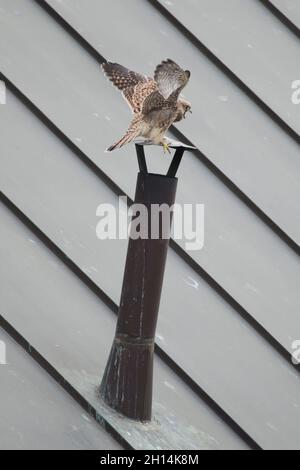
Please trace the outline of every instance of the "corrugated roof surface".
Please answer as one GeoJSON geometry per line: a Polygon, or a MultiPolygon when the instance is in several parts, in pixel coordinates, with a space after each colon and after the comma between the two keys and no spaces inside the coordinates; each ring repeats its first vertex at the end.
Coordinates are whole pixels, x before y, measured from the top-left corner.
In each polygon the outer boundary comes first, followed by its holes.
{"type": "MultiPolygon", "coordinates": [[[[97,241],[95,211],[99,203],[108,201],[117,207],[119,194],[133,196],[137,165],[131,146],[108,156],[102,151],[125,129],[130,114],[120,97],[107,82],[98,66],[104,57],[150,75],[160,59],[170,56],[193,72],[186,95],[193,103],[192,117],[171,130],[174,136],[187,139],[197,145],[198,151],[185,156],[179,174],[177,202],[201,202],[205,204],[205,247],[199,252],[186,252],[182,241],[172,242],[168,258],[157,336],[155,411],[174,417],[183,429],[195,429],[195,443],[201,448],[299,448],[299,371],[290,364],[291,344],[299,330],[299,107],[291,104],[291,82],[297,78],[299,43],[294,33],[259,1],[232,0],[224,7],[224,1],[0,1],[0,78],[8,85],[7,104],[0,108],[2,156],[0,173],[3,206],[0,213],[4,228],[1,259],[5,260],[1,274],[1,311],[6,325],[10,323],[130,446],[148,445],[136,427],[131,438],[126,428],[100,410],[89,389],[99,383],[113,336],[115,313],[119,298],[127,244],[123,241],[97,241]]],[[[152,149],[151,170],[162,171],[170,162],[152,149]]],[[[154,432],[148,443],[155,446],[155,432],[163,439],[164,427],[154,432]]]]}

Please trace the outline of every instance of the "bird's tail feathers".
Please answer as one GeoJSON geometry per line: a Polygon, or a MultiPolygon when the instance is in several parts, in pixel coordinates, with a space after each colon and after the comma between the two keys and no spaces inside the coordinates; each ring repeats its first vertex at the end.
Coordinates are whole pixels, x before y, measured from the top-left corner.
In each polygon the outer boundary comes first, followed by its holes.
{"type": "Polygon", "coordinates": [[[106,149],[106,153],[114,150],[118,148],[120,148],[129,143],[134,139],[139,136],[140,132],[139,126],[136,124],[134,124],[130,126],[128,130],[122,138],[118,141],[106,149]]]}

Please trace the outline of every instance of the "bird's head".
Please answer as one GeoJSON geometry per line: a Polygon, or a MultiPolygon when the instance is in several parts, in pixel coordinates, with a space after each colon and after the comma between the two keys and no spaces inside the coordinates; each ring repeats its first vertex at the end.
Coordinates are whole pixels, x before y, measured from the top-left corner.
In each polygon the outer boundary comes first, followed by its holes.
{"type": "Polygon", "coordinates": [[[186,113],[188,112],[192,113],[191,107],[191,103],[186,100],[182,98],[180,98],[177,103],[177,115],[175,121],[176,122],[186,117],[186,113]]]}

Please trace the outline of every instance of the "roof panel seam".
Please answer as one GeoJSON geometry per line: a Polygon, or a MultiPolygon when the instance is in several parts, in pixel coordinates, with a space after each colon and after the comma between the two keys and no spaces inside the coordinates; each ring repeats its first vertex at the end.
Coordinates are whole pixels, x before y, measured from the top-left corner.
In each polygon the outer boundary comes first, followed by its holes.
{"type": "Polygon", "coordinates": [[[30,355],[36,363],[44,369],[85,411],[96,420],[97,424],[101,426],[106,431],[126,450],[134,450],[133,448],[103,416],[100,416],[98,411],[81,395],[79,391],[74,388],[71,383],[64,378],[53,365],[48,362],[46,358],[41,355],[37,349],[31,344],[0,314],[0,325],[6,333],[30,355]]]}
{"type": "MultiPolygon", "coordinates": [[[[285,243],[300,257],[300,245],[286,232],[245,193],[210,160],[200,149],[192,150],[192,152],[195,156],[199,160],[234,194],[261,220],[285,243]]],[[[195,146],[191,141],[174,126],[172,126],[172,131],[178,139],[183,141],[188,145],[195,146]]]]}
{"type": "Polygon", "coordinates": [[[281,11],[269,0],[256,0],[259,2],[275,16],[283,24],[299,39],[300,39],[300,29],[281,11]]]}

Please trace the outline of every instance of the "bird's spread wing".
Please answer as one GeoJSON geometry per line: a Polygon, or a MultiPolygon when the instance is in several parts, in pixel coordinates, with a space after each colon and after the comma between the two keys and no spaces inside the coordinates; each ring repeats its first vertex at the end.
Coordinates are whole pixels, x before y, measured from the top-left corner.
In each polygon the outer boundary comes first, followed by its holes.
{"type": "Polygon", "coordinates": [[[154,79],[158,86],[159,91],[166,100],[172,100],[176,101],[181,91],[186,85],[188,83],[190,76],[190,71],[185,71],[180,67],[176,63],[170,59],[167,59],[157,66],[154,75],[154,79]]]}
{"type": "Polygon", "coordinates": [[[135,85],[141,82],[145,82],[149,79],[143,75],[130,70],[125,67],[121,65],[116,63],[107,62],[102,64],[102,68],[108,77],[118,89],[122,91],[125,89],[135,85]]]}
{"type": "Polygon", "coordinates": [[[166,101],[160,92],[157,89],[154,91],[146,97],[143,103],[142,109],[142,113],[145,115],[152,111],[156,110],[160,110],[166,105],[166,101]]]}
{"type": "Polygon", "coordinates": [[[102,66],[104,72],[112,83],[122,92],[123,96],[128,103],[133,113],[139,113],[142,109],[144,100],[156,90],[157,90],[157,85],[153,79],[130,70],[117,63],[105,62],[102,66]]]}
{"type": "Polygon", "coordinates": [[[154,81],[150,79],[149,81],[139,83],[133,87],[127,88],[123,93],[124,98],[132,109],[133,113],[138,113],[142,111],[143,106],[144,102],[151,94],[157,90],[157,85],[154,81]]]}

